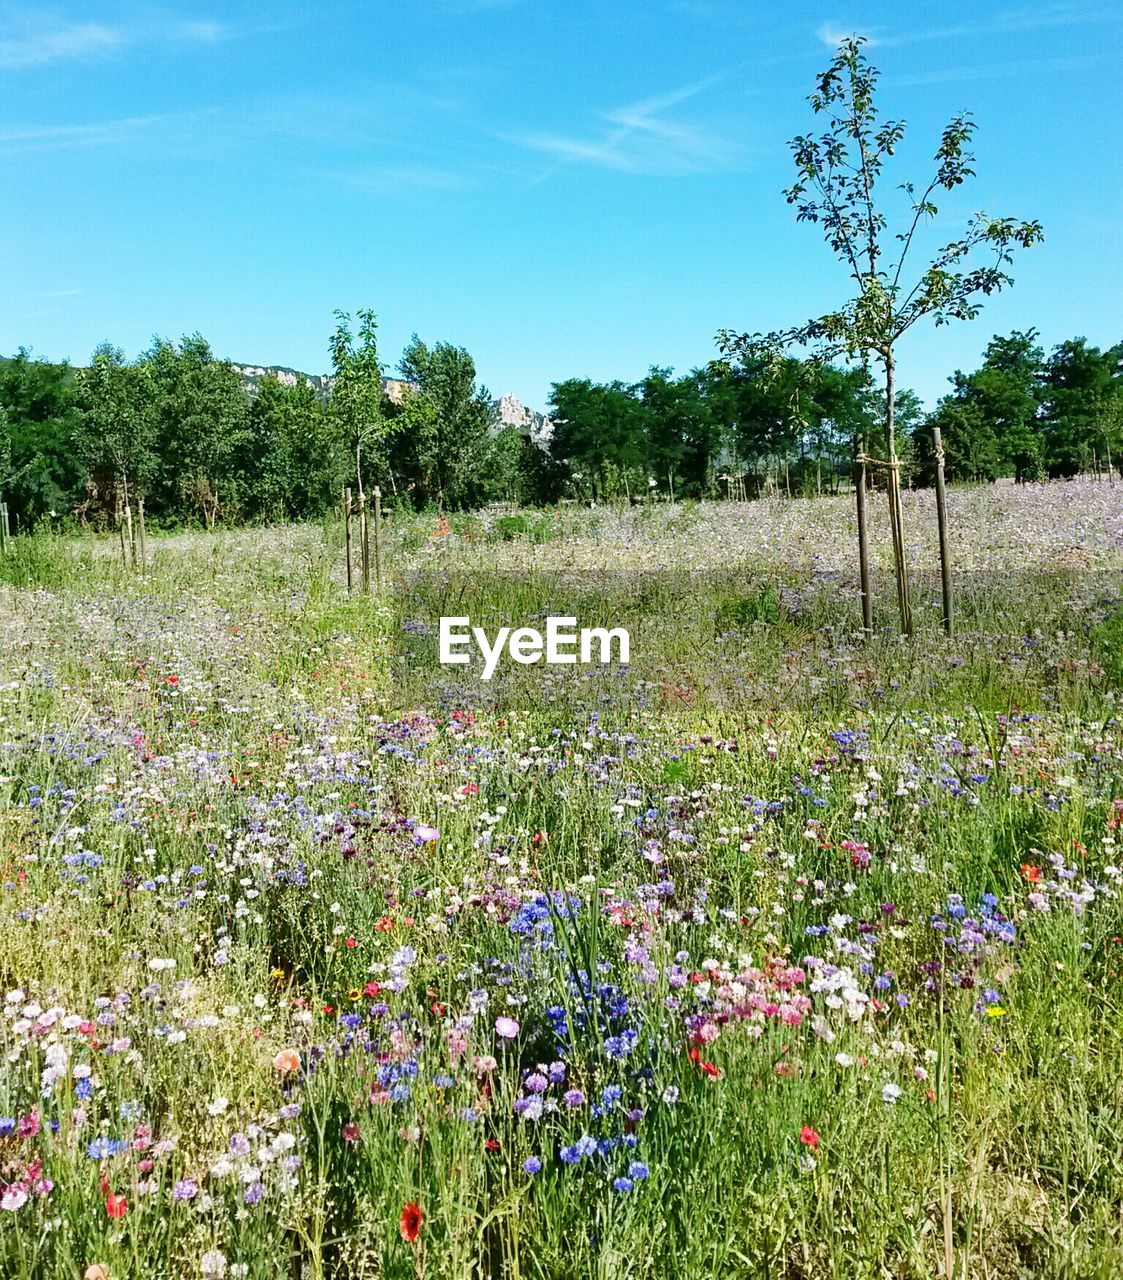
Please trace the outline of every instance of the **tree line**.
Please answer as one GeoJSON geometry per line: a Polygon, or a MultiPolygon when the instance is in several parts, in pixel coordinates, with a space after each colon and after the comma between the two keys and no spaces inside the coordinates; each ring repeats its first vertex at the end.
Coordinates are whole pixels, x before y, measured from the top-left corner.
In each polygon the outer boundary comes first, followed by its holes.
{"type": "Polygon", "coordinates": [[[341,486],[380,483],[391,500],[456,509],[499,500],[549,502],[561,491],[554,461],[521,430],[492,428],[492,402],[466,349],[447,342],[429,344],[414,336],[398,361],[402,382],[386,385],[373,312],[360,310],[354,320],[340,311],[330,344],[334,376],[327,396],[302,379],[264,378],[253,387],[197,333],[175,343],[160,338],[133,361],[111,343],[99,346],[85,369],[34,358],[25,348],[0,363],[0,500],[6,501],[14,528],[30,529],[43,520],[74,520],[94,527],[112,525],[127,505],[142,499],[147,519],[160,525],[317,519],[338,504],[341,486]]]}
{"type": "MultiPolygon", "coordinates": [[[[574,498],[718,497],[745,492],[830,493],[849,480],[856,439],[884,452],[884,396],[864,369],[790,357],[713,364],[682,375],[658,366],[636,383],[568,379],[553,384],[549,407],[553,430],[541,441],[521,427],[494,425],[492,401],[464,347],[413,338],[397,363],[401,381],[386,389],[372,313],[362,312],[355,335],[341,316],[332,339],[334,387],[327,397],[305,382],[266,377],[253,388],[197,334],[173,343],[162,338],[132,362],[108,343],[96,349],[86,369],[35,359],[24,349],[0,363],[0,490],[16,526],[29,527],[51,514],[97,525],[112,521],[122,500],[143,496],[149,519],[164,523],[315,519],[335,506],[342,484],[379,483],[388,497],[417,507],[470,508],[497,501],[543,504],[574,498]]],[[[977,370],[953,374],[950,390],[929,414],[908,388],[896,391],[897,449],[912,484],[927,484],[932,473],[932,425],[941,426],[949,479],[964,481],[1064,477],[1123,464],[1123,343],[1102,350],[1079,337],[1062,342],[1046,355],[1034,330],[993,337],[977,370]]]]}

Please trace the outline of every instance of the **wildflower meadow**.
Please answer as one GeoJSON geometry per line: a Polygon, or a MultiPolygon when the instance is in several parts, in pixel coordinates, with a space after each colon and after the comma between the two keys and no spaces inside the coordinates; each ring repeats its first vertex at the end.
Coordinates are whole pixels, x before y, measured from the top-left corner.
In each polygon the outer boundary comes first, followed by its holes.
{"type": "Polygon", "coordinates": [[[14,537],[0,568],[0,1274],[7,1280],[285,1280],[817,1277],[1111,1277],[1123,1274],[1123,850],[1123,488],[1088,479],[950,490],[958,633],[943,635],[931,493],[904,493],[917,634],[897,634],[884,494],[873,494],[875,634],[861,634],[850,496],[649,505],[436,516],[393,511],[385,522],[383,591],[346,593],[341,522],[149,536],[147,563],[130,572],[109,535],[14,537]],[[446,613],[496,625],[538,624],[551,613],[631,631],[628,665],[503,667],[493,680],[437,662],[437,620],[446,613]]]}

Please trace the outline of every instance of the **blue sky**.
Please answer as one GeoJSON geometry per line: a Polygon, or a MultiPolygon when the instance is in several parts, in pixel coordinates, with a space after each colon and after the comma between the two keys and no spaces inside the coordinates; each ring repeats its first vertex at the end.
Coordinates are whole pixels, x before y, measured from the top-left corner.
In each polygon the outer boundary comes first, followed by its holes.
{"type": "Polygon", "coordinates": [[[765,329],[799,322],[844,300],[847,280],[813,227],[797,224],[781,193],[793,175],[786,140],[812,123],[805,99],[839,32],[864,31],[881,71],[883,113],[907,119],[910,131],[885,184],[923,178],[943,121],[965,107],[977,118],[977,180],[948,198],[934,233],[950,239],[974,209],[1043,220],[1047,241],[1018,260],[1016,285],[972,323],[916,333],[900,351],[900,378],[933,402],[954,367],[971,367],[991,334],[1035,325],[1048,345],[1077,333],[1103,345],[1123,339],[1123,187],[1120,179],[1122,11],[1116,3],[751,3],[747,0],[404,0],[307,5],[247,0],[235,8],[0,3],[0,155],[6,192],[0,208],[0,352],[28,344],[39,354],[81,362],[106,337],[135,355],[156,335],[201,331],[222,357],[326,372],[332,308],[374,307],[390,365],[412,333],[468,347],[488,388],[543,407],[550,382],[571,376],[636,379],[654,362],[683,370],[712,358],[717,328],[765,329]]]}

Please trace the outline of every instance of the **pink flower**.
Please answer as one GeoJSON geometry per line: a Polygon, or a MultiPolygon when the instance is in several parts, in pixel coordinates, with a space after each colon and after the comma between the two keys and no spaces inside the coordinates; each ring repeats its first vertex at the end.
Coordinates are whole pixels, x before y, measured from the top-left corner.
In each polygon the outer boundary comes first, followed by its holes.
{"type": "Polygon", "coordinates": [[[289,1048],[278,1051],[273,1060],[273,1068],[284,1075],[298,1070],[300,1066],[300,1056],[296,1050],[289,1048]]]}
{"type": "Polygon", "coordinates": [[[439,838],[439,830],[431,826],[419,824],[413,829],[413,838],[415,843],[420,845],[435,843],[439,838]]]}
{"type": "Polygon", "coordinates": [[[28,1200],[28,1190],[24,1184],[17,1182],[8,1186],[0,1197],[0,1209],[10,1212],[18,1211],[28,1200]]]}
{"type": "Polygon", "coordinates": [[[519,1023],[513,1018],[506,1016],[501,1016],[496,1019],[495,1026],[496,1033],[500,1038],[507,1039],[513,1039],[518,1035],[520,1028],[519,1023]]]}

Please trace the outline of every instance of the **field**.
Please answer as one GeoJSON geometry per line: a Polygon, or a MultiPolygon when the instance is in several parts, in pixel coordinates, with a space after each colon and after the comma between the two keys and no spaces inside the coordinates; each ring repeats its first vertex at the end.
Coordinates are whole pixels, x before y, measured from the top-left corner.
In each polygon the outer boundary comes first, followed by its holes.
{"type": "Polygon", "coordinates": [[[18,538],[0,568],[0,1273],[6,1280],[445,1277],[608,1278],[1113,1277],[1123,1274],[1123,853],[1123,487],[1092,481],[952,490],[958,635],[942,636],[932,495],[905,495],[919,634],[895,635],[884,502],[875,498],[877,634],[861,639],[850,497],[389,520],[384,597],[346,596],[339,523],[149,537],[149,566],[127,570],[110,538],[18,538]],[[631,630],[630,666],[504,669],[492,682],[437,662],[436,619],[459,613],[488,628],[539,621],[549,610],[631,630]]]}

